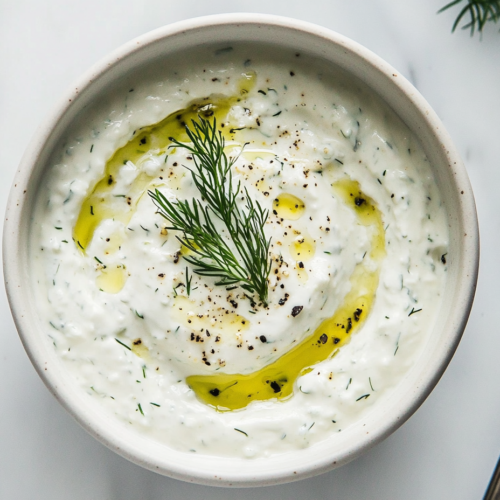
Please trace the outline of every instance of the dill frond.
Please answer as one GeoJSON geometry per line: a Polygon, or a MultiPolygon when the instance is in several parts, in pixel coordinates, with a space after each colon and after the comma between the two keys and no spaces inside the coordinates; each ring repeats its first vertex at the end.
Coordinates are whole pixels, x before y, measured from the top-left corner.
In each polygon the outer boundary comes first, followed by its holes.
{"type": "Polygon", "coordinates": [[[452,32],[454,32],[463,19],[466,23],[462,27],[462,29],[469,29],[472,37],[477,29],[480,34],[488,21],[498,22],[500,19],[500,0],[453,0],[438,11],[440,13],[459,4],[465,3],[458,15],[452,27],[452,32]],[[468,20],[463,18],[468,15],[468,20]]]}
{"type": "Polygon", "coordinates": [[[211,122],[200,117],[198,121],[192,121],[192,127],[186,126],[186,131],[191,143],[182,143],[171,137],[172,147],[184,148],[191,153],[194,161],[194,168],[189,168],[194,183],[201,195],[201,199],[169,201],[158,189],[148,192],[159,212],[170,224],[167,229],[183,233],[176,238],[192,253],[182,257],[194,267],[194,272],[201,276],[209,276],[219,280],[215,284],[225,286],[237,284],[250,293],[256,293],[262,302],[267,306],[268,294],[268,277],[271,267],[269,255],[270,239],[266,239],[264,228],[269,212],[252,200],[246,189],[241,190],[241,183],[234,184],[231,168],[237,158],[228,158],[224,150],[225,142],[221,132],[217,130],[215,119],[211,122]],[[238,206],[237,197],[245,197],[245,211],[238,206]]]}

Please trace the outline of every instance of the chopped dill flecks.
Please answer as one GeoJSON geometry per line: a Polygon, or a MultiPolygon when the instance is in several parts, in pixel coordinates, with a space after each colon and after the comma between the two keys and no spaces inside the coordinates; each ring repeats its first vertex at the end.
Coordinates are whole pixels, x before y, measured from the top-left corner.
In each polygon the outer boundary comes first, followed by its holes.
{"type": "Polygon", "coordinates": [[[142,367],[143,378],[145,379],[146,378],[146,374],[145,369],[146,371],[146,367],[144,364],[142,367]]]}
{"type": "Polygon", "coordinates": [[[186,282],[185,289],[186,287],[186,292],[189,298],[191,292],[191,288],[192,276],[189,276],[189,270],[187,266],[186,267],[185,275],[186,277],[186,282]]]}
{"type": "Polygon", "coordinates": [[[135,309],[135,313],[137,316],[138,317],[142,319],[144,319],[144,316],[141,314],[136,310],[135,309]]]}
{"type": "Polygon", "coordinates": [[[92,144],[90,149],[90,153],[92,153],[93,152],[94,144],[92,144]]]}
{"type": "Polygon", "coordinates": [[[396,343],[396,350],[395,348],[394,356],[395,356],[399,348],[399,340],[401,335],[401,331],[398,335],[398,337],[396,343]]]}
{"type": "Polygon", "coordinates": [[[55,226],[55,229],[58,230],[62,230],[62,227],[59,227],[55,226]]]}
{"type": "Polygon", "coordinates": [[[120,339],[115,338],[115,341],[120,344],[127,349],[131,351],[131,348],[119,340],[120,339]]]}
{"type": "Polygon", "coordinates": [[[160,407],[160,405],[156,403],[152,402],[149,403],[152,405],[158,407],[160,407]]]}
{"type": "Polygon", "coordinates": [[[331,255],[331,252],[327,251],[324,251],[325,254],[331,255]]]}
{"type": "Polygon", "coordinates": [[[63,204],[65,204],[69,202],[72,197],[73,193],[74,192],[70,189],[69,193],[67,197],[63,202],[63,204]]]}
{"type": "Polygon", "coordinates": [[[352,378],[350,378],[348,383],[346,387],[346,391],[350,385],[352,381],[352,378]]]}
{"type": "Polygon", "coordinates": [[[138,403],[138,408],[141,414],[144,416],[144,414],[140,403],[138,403]]]}
{"type": "Polygon", "coordinates": [[[315,425],[315,422],[313,422],[309,428],[308,431],[315,425]]]}
{"type": "Polygon", "coordinates": [[[371,394],[366,394],[361,396],[357,399],[355,400],[358,401],[359,401],[363,399],[367,399],[370,395],[371,394]]]}
{"type": "Polygon", "coordinates": [[[375,389],[374,389],[372,384],[371,377],[369,377],[369,383],[372,390],[373,391],[375,392],[375,389]]]}
{"type": "Polygon", "coordinates": [[[421,311],[422,311],[422,308],[420,309],[415,310],[413,307],[412,310],[408,315],[408,317],[421,311]]]}
{"type": "Polygon", "coordinates": [[[247,437],[248,437],[248,434],[245,432],[239,429],[235,428],[234,429],[234,430],[243,434],[247,437]]]}
{"type": "Polygon", "coordinates": [[[271,116],[275,117],[278,116],[282,113],[282,112],[283,111],[279,111],[271,116]]]}
{"type": "Polygon", "coordinates": [[[96,256],[94,256],[94,258],[99,264],[103,265],[103,262],[96,256]]]}
{"type": "Polygon", "coordinates": [[[145,228],[141,225],[140,226],[144,231],[148,233],[149,231],[149,229],[145,228]]]}

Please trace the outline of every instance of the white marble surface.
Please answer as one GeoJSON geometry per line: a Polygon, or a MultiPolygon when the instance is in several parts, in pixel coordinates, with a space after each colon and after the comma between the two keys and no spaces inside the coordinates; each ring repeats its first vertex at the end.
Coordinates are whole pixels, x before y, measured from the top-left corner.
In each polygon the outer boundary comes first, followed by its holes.
{"type": "Polygon", "coordinates": [[[62,93],[87,67],[111,50],[134,37],[162,25],[195,16],[224,12],[249,11],[285,15],[321,24],[358,41],[387,60],[409,78],[433,106],[452,135],[466,163],[476,196],[482,236],[482,259],[478,291],[467,330],[455,356],[440,383],[416,414],[397,432],[356,461],[340,469],[309,480],[276,487],[233,490],[190,485],[145,471],[116,455],[85,433],[49,394],[32,367],[17,336],[3,290],[0,294],[1,330],[0,379],[0,499],[75,500],[224,499],[306,499],[390,500],[395,499],[481,499],[500,451],[500,307],[494,303],[498,296],[500,225],[500,161],[498,151],[500,128],[500,32],[492,25],[481,38],[470,39],[466,32],[449,34],[455,13],[435,14],[447,0],[307,0],[255,0],[251,3],[240,0],[180,0],[0,0],[0,173],[0,208],[3,213],[14,171],[32,134],[62,93]]]}

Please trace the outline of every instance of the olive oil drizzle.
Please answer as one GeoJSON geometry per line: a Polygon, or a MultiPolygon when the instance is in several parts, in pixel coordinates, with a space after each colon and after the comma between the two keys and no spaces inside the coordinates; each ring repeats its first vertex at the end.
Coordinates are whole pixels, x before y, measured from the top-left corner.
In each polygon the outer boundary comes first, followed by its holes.
{"type": "Polygon", "coordinates": [[[273,213],[279,217],[288,220],[298,220],[303,214],[305,210],[305,203],[299,198],[289,193],[282,193],[276,197],[273,202],[273,213]]]}
{"type": "Polygon", "coordinates": [[[223,123],[231,104],[231,99],[218,97],[196,101],[186,108],[171,114],[157,124],[141,128],[134,133],[133,139],[116,151],[106,164],[104,174],[84,201],[74,228],[73,236],[76,244],[83,252],[87,248],[91,241],[98,225],[105,219],[113,219],[128,224],[137,207],[138,203],[155,177],[149,176],[144,170],[140,170],[136,178],[127,192],[115,192],[115,185],[120,169],[129,162],[136,166],[148,158],[163,157],[167,154],[168,149],[172,142],[169,138],[174,137],[180,141],[188,141],[185,125],[200,116],[207,117],[216,116],[219,123],[223,123]]]}
{"type": "MultiPolygon", "coordinates": [[[[127,192],[116,193],[114,189],[119,170],[129,162],[137,166],[142,161],[155,157],[165,157],[172,142],[170,138],[175,137],[178,141],[183,142],[188,140],[185,126],[200,117],[206,118],[215,117],[220,124],[225,123],[230,107],[240,101],[242,95],[248,94],[254,87],[256,82],[256,74],[252,71],[246,71],[237,83],[238,95],[232,96],[215,95],[195,100],[187,107],[172,113],[158,123],[140,128],[134,132],[131,140],[116,151],[106,164],[104,173],[82,204],[73,233],[75,244],[84,252],[91,241],[96,228],[104,219],[115,219],[127,225],[136,209],[137,204],[154,178],[143,171],[140,172],[127,192]]],[[[233,139],[239,130],[229,128],[223,131],[226,138],[233,139]]]]}
{"type": "Polygon", "coordinates": [[[357,265],[350,279],[351,289],[333,316],[323,321],[313,334],[304,340],[274,362],[255,372],[248,374],[224,374],[191,376],[186,379],[189,386],[195,393],[198,399],[220,411],[238,410],[244,408],[253,401],[262,401],[272,399],[285,400],[293,395],[296,378],[310,371],[314,365],[335,355],[339,348],[346,344],[350,338],[363,324],[372,308],[379,279],[379,266],[385,254],[385,234],[381,214],[373,200],[363,194],[357,181],[341,180],[333,185],[334,192],[355,212],[359,224],[372,228],[371,245],[369,256],[376,266],[366,266],[363,261],[357,265]]]}
{"type": "MultiPolygon", "coordinates": [[[[156,176],[151,176],[140,168],[141,163],[153,158],[160,158],[166,162],[166,156],[172,143],[172,136],[181,142],[188,141],[185,126],[200,117],[207,118],[215,117],[219,124],[227,124],[227,115],[232,105],[240,101],[242,95],[248,94],[256,84],[256,74],[252,71],[246,71],[237,83],[238,95],[229,97],[220,95],[215,95],[194,101],[186,108],[172,113],[158,123],[140,128],[134,132],[131,140],[116,151],[106,163],[104,173],[83,202],[73,232],[73,239],[77,247],[85,254],[99,224],[107,219],[121,222],[126,226],[130,221],[137,208],[138,203],[147,190],[159,186],[156,176]],[[116,192],[116,183],[120,170],[126,165],[130,166],[129,161],[137,170],[137,176],[126,191],[116,192]]],[[[111,272],[103,267],[96,281],[98,287],[103,291],[116,294],[124,286],[127,276],[123,269],[111,272]]],[[[229,126],[222,129],[225,138],[233,141],[240,131],[229,126]]]]}

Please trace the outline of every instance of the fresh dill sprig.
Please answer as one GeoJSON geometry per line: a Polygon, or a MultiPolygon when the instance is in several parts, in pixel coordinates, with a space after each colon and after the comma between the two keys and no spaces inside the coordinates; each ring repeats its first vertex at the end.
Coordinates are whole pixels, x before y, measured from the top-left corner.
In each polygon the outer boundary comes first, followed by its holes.
{"type": "Polygon", "coordinates": [[[453,0],[438,11],[440,13],[465,1],[465,4],[459,14],[452,27],[452,32],[454,32],[467,13],[470,21],[463,25],[461,29],[470,29],[471,36],[473,36],[476,29],[480,34],[488,21],[498,22],[500,19],[500,0],[453,0]]]}
{"type": "Polygon", "coordinates": [[[269,255],[270,239],[266,239],[264,228],[270,211],[263,209],[259,203],[252,200],[246,189],[241,190],[241,183],[234,184],[231,168],[237,158],[228,158],[224,150],[225,142],[221,132],[217,130],[215,119],[211,122],[200,117],[199,121],[192,120],[192,128],[186,125],[186,131],[191,143],[182,143],[171,137],[172,147],[181,147],[190,152],[194,161],[194,168],[185,167],[191,171],[192,179],[200,194],[202,199],[182,200],[169,200],[157,189],[148,192],[159,212],[170,224],[167,229],[181,232],[183,236],[177,236],[180,242],[191,251],[191,255],[183,255],[184,259],[195,267],[193,271],[199,275],[218,278],[216,285],[226,286],[238,283],[244,290],[257,294],[262,302],[267,306],[268,292],[268,284],[267,280],[271,267],[269,255]],[[246,202],[245,211],[237,205],[237,198],[244,196],[246,202]]]}

